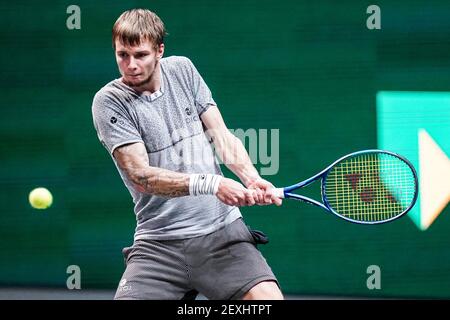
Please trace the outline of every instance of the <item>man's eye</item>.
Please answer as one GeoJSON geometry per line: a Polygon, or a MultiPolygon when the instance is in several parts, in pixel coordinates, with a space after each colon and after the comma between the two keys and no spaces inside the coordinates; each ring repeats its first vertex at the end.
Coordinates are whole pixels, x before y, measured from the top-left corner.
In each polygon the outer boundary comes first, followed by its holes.
{"type": "Polygon", "coordinates": [[[146,54],[139,54],[138,53],[137,58],[142,58],[146,56],[146,54]]]}
{"type": "Polygon", "coordinates": [[[119,53],[119,57],[123,58],[127,56],[127,54],[125,53],[119,53]]]}

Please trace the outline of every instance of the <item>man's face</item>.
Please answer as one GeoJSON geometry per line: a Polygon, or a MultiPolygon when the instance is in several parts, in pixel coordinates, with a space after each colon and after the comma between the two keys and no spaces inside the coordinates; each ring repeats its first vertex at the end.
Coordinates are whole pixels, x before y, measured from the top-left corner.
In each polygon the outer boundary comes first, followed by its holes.
{"type": "Polygon", "coordinates": [[[140,45],[131,47],[123,45],[119,40],[115,40],[115,54],[118,67],[125,83],[133,87],[143,86],[151,81],[157,66],[159,59],[161,58],[164,51],[164,44],[161,44],[156,50],[154,45],[148,40],[145,39],[141,41],[140,45]]]}

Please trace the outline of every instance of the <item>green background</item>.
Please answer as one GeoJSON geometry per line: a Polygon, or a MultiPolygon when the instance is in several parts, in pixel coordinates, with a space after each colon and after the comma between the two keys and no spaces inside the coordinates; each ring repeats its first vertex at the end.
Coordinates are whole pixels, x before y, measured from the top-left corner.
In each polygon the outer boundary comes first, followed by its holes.
{"type": "MultiPolygon", "coordinates": [[[[75,3],[67,1],[18,1],[0,4],[1,76],[0,159],[1,214],[0,219],[0,285],[5,286],[38,286],[65,287],[68,265],[80,265],[82,288],[115,288],[124,269],[121,248],[132,244],[135,225],[132,200],[108,154],[98,140],[92,123],[91,104],[93,96],[100,87],[119,76],[111,47],[111,27],[120,13],[132,7],[146,7],[156,12],[165,22],[168,32],[165,55],[184,55],[192,60],[208,84],[228,126],[232,128],[280,129],[280,169],[278,175],[266,177],[276,185],[287,185],[311,176],[339,157],[353,151],[377,147],[376,98],[377,91],[450,91],[450,1],[376,1],[381,10],[381,30],[367,30],[366,25],[368,1],[236,1],[79,1],[75,3]],[[54,196],[54,205],[46,211],[32,210],[27,201],[29,190],[39,186],[49,187],[54,196]],[[81,7],[81,30],[68,30],[66,9],[71,3],[81,7]]],[[[374,227],[354,225],[314,207],[286,200],[282,207],[254,207],[241,209],[248,225],[268,233],[271,242],[261,248],[286,294],[349,296],[401,297],[450,297],[450,219],[448,207],[426,232],[419,231],[409,218],[374,227]],[[369,265],[378,265],[381,270],[381,290],[369,290],[366,285],[369,265]]],[[[318,199],[318,184],[305,193],[318,199]]]]}

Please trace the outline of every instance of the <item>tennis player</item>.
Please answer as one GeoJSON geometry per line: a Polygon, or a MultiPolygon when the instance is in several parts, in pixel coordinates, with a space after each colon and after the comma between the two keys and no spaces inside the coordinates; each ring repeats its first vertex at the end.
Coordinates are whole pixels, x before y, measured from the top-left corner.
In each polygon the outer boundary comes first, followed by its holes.
{"type": "Polygon", "coordinates": [[[257,247],[257,242],[243,220],[239,206],[281,204],[281,200],[273,195],[273,185],[259,176],[243,145],[227,128],[207,85],[189,58],[179,56],[163,57],[165,29],[164,24],[156,14],[146,9],[133,9],[123,13],[114,24],[112,38],[117,64],[122,77],[108,83],[95,94],[92,107],[94,125],[100,141],[108,151],[133,199],[137,223],[133,245],[123,249],[126,267],[114,299],[195,299],[199,291],[209,299],[283,299],[275,276],[257,247]],[[231,171],[237,175],[242,183],[223,177],[215,152],[231,171]]]}

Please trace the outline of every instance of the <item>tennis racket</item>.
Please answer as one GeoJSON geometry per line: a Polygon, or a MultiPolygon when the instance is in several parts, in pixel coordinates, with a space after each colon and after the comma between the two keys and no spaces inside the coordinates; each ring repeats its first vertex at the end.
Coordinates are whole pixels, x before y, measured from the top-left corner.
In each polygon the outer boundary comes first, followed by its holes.
{"type": "Polygon", "coordinates": [[[418,183],[416,171],[410,162],[400,155],[385,150],[365,150],[349,154],[339,159],[319,173],[308,179],[293,185],[283,188],[276,188],[277,197],[297,200],[318,206],[348,221],[360,224],[376,224],[385,223],[396,219],[407,213],[415,204],[418,193],[418,183]],[[309,185],[317,180],[321,180],[322,202],[291,192],[309,185]]]}

